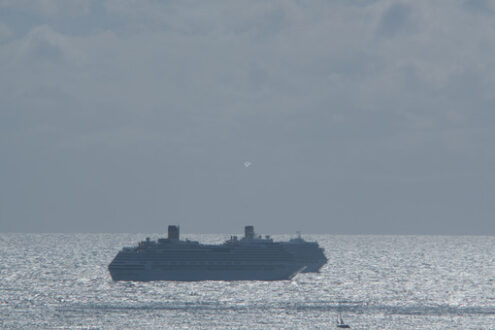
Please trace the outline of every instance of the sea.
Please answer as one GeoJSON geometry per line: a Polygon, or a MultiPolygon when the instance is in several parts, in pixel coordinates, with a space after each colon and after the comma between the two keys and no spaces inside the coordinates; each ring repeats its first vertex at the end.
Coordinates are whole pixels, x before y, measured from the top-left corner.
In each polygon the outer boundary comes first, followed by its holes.
{"type": "MultiPolygon", "coordinates": [[[[149,282],[113,282],[106,267],[122,247],[134,245],[148,236],[155,239],[166,235],[148,234],[32,234],[0,233],[0,329],[29,329],[186,329],[335,329],[338,314],[353,329],[495,329],[495,236],[404,236],[302,235],[306,240],[317,241],[324,249],[329,260],[319,273],[298,274],[292,280],[268,282],[259,281],[149,282]]],[[[199,235],[184,233],[183,237],[207,243],[221,243],[229,236],[221,234],[199,235]]],[[[273,235],[274,240],[288,240],[291,235],[273,235]]]]}

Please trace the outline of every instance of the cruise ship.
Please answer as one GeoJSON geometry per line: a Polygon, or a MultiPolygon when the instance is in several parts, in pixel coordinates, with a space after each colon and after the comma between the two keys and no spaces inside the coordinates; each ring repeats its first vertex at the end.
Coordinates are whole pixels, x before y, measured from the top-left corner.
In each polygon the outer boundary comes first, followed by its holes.
{"type": "MultiPolygon", "coordinates": [[[[227,281],[240,280],[262,280],[269,281],[290,279],[298,273],[310,267],[311,271],[318,271],[321,266],[321,257],[318,264],[309,257],[317,243],[306,242],[299,237],[288,242],[275,242],[268,236],[263,237],[255,235],[253,226],[245,226],[245,236],[239,240],[235,235],[222,244],[202,244],[196,241],[184,240],[179,239],[179,226],[171,225],[168,229],[168,238],[163,238],[153,241],[148,238],[140,243],[135,247],[125,247],[117,255],[110,264],[108,268],[113,280],[118,281],[150,281],[159,280],[182,281],[221,280],[227,281]]],[[[318,247],[319,251],[323,254],[323,250],[318,247]]]]}

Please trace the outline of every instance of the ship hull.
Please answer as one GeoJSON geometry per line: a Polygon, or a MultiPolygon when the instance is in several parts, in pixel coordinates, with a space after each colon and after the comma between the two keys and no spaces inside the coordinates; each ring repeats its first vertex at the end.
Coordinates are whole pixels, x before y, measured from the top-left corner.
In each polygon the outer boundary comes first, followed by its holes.
{"type": "Polygon", "coordinates": [[[177,248],[173,249],[149,252],[138,252],[134,251],[120,252],[109,265],[108,269],[113,281],[157,281],[161,280],[172,281],[198,281],[217,280],[221,281],[254,280],[270,281],[290,279],[306,267],[294,261],[294,257],[282,249],[279,249],[275,246],[270,249],[260,248],[248,245],[237,247],[204,247],[197,249],[177,248]]]}
{"type": "Polygon", "coordinates": [[[251,280],[266,281],[289,280],[298,273],[299,270],[286,270],[262,271],[228,270],[199,270],[195,271],[175,270],[159,271],[161,270],[110,270],[111,276],[114,281],[238,281],[251,280]]]}
{"type": "Polygon", "coordinates": [[[200,273],[194,273],[182,271],[115,271],[110,273],[114,281],[138,281],[142,282],[155,281],[182,281],[186,282],[199,281],[272,281],[289,280],[297,274],[297,272],[255,272],[233,271],[203,271],[200,273]]]}

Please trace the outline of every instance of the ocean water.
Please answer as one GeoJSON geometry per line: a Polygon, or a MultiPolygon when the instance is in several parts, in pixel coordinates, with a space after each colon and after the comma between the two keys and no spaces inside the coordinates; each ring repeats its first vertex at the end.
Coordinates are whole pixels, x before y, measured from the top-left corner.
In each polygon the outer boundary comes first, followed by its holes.
{"type": "MultiPolygon", "coordinates": [[[[305,329],[335,329],[335,319],[339,312],[353,329],[442,329],[451,328],[474,329],[495,329],[495,237],[465,236],[363,236],[303,235],[308,240],[317,240],[325,249],[329,261],[319,274],[300,274],[290,281],[266,282],[249,281],[231,282],[113,282],[106,268],[121,247],[134,244],[148,236],[155,238],[160,236],[143,234],[11,234],[0,234],[0,328],[104,328],[113,329],[136,328],[235,328],[263,329],[280,328],[305,329]]],[[[188,239],[221,243],[227,235],[185,235],[188,239]]],[[[276,240],[288,239],[289,235],[273,235],[276,240]]]]}

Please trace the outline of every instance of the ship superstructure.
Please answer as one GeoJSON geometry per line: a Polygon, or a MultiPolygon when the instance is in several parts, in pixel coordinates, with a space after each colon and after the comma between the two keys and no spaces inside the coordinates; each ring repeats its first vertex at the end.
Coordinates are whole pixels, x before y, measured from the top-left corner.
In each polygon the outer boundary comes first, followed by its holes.
{"type": "Polygon", "coordinates": [[[287,251],[283,244],[277,243],[268,237],[255,237],[253,226],[245,226],[245,238],[239,239],[235,236],[221,245],[203,244],[195,241],[179,240],[179,226],[168,226],[168,238],[164,238],[153,241],[148,238],[140,243],[135,247],[128,247],[121,250],[113,260],[108,267],[113,280],[143,281],[164,280],[189,281],[212,280],[281,280],[290,279],[306,267],[299,262],[294,254],[287,251]]]}
{"type": "Polygon", "coordinates": [[[314,272],[319,272],[322,267],[326,264],[328,260],[324,253],[324,249],[320,247],[317,242],[309,242],[303,239],[299,233],[297,238],[293,238],[286,242],[280,242],[286,250],[295,256],[297,262],[298,262],[306,267],[302,271],[303,273],[314,272]]]}
{"type": "MultiPolygon", "coordinates": [[[[326,264],[328,260],[324,253],[324,249],[316,242],[307,241],[301,237],[300,231],[297,236],[298,237],[292,238],[288,241],[274,242],[280,245],[288,252],[294,256],[294,261],[304,267],[301,271],[302,273],[319,272],[322,267],[326,264]]],[[[268,234],[264,238],[260,235],[255,234],[253,226],[245,226],[245,236],[241,239],[255,243],[268,242],[266,241],[273,242],[273,241],[268,234]]]]}

